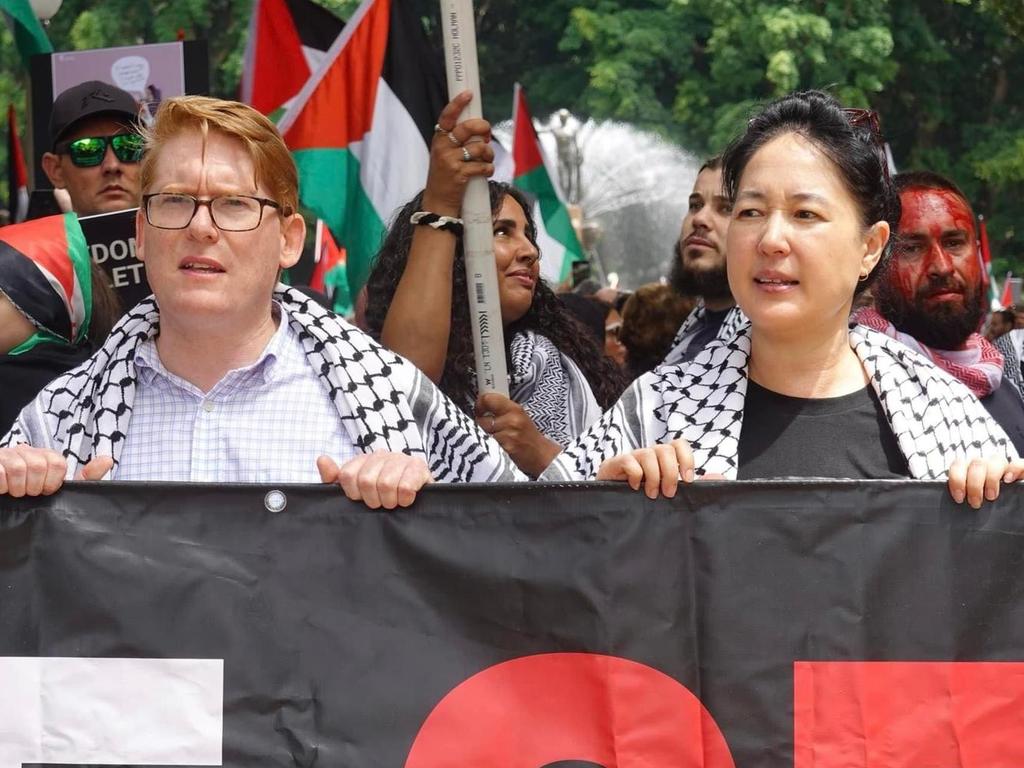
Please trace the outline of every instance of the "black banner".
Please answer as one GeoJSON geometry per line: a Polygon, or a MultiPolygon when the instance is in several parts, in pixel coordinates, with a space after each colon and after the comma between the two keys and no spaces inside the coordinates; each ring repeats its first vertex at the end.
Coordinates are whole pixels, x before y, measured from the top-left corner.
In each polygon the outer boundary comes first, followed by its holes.
{"type": "Polygon", "coordinates": [[[151,720],[175,730],[163,755],[168,765],[287,766],[545,768],[663,766],[853,767],[1024,765],[1019,719],[1024,693],[1024,488],[1010,487],[979,512],[953,504],[943,484],[879,482],[696,483],[674,500],[653,502],[621,486],[432,486],[409,511],[373,512],[344,500],[335,488],[224,486],[72,484],[50,499],[0,499],[0,715],[14,710],[17,696],[49,686],[40,718],[72,722],[87,700],[100,702],[84,735],[51,723],[42,747],[11,747],[12,720],[0,718],[0,768],[21,764],[119,763],[99,746],[87,754],[73,740],[98,740],[114,719],[147,750],[165,738],[130,723],[146,707],[164,707],[151,720]],[[181,720],[175,693],[145,698],[165,684],[213,710],[222,705],[222,741],[207,762],[169,759],[206,726],[181,720]],[[222,659],[222,702],[199,691],[216,688],[222,659]],[[80,693],[82,675],[107,692],[80,693]]]}

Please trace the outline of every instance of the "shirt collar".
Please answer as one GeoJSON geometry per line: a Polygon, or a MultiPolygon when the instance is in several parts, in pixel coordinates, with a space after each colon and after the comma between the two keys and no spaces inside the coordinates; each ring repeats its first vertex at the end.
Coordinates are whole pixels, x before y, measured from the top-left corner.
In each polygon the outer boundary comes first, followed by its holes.
{"type": "MultiPolygon", "coordinates": [[[[258,359],[249,365],[229,371],[211,391],[222,388],[228,382],[227,387],[231,390],[255,381],[265,384],[273,381],[276,364],[284,352],[291,332],[288,312],[275,300],[272,307],[272,314],[278,322],[278,327],[258,359]]],[[[150,385],[157,376],[176,382],[179,378],[167,370],[160,359],[154,337],[150,337],[140,344],[136,351],[135,362],[138,379],[144,385],[150,385]]]]}

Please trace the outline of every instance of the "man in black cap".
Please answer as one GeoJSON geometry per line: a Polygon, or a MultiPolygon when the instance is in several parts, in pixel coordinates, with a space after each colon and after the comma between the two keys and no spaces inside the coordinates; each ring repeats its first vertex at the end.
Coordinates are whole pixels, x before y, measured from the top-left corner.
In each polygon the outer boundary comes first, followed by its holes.
{"type": "Polygon", "coordinates": [[[140,185],[138,173],[143,144],[137,125],[139,108],[134,98],[125,91],[100,81],[89,81],[63,91],[55,100],[50,122],[51,151],[44,154],[42,160],[43,168],[54,188],[67,190],[73,209],[80,217],[128,209],[139,205],[140,185]]]}

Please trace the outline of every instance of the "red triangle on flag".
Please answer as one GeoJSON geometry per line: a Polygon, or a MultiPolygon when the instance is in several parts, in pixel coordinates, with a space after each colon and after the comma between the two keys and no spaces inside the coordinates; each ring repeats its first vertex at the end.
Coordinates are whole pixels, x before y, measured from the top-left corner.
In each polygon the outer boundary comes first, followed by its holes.
{"type": "Polygon", "coordinates": [[[8,111],[8,157],[9,211],[12,223],[23,222],[27,214],[28,200],[28,174],[17,129],[16,112],[12,103],[8,111]]]}
{"type": "Polygon", "coordinates": [[[346,263],[346,251],[336,244],[329,229],[322,220],[317,219],[314,257],[315,261],[314,268],[310,281],[310,287],[324,293],[328,293],[325,280],[327,275],[335,266],[346,263]]]}
{"type": "Polygon", "coordinates": [[[1000,305],[1004,308],[1010,308],[1013,304],[1012,277],[1012,272],[1008,272],[1005,279],[1003,292],[1000,301],[1000,305]]]}
{"type": "Polygon", "coordinates": [[[245,53],[245,66],[242,78],[242,99],[262,113],[270,114],[282,106],[299,92],[312,73],[302,49],[302,42],[285,0],[256,0],[250,25],[250,34],[245,53]]]}
{"type": "Polygon", "coordinates": [[[280,119],[279,128],[289,148],[293,151],[304,149],[343,148],[363,139],[373,123],[374,107],[388,45],[391,0],[364,2],[348,22],[343,32],[332,46],[322,67],[304,85],[291,109],[280,119]]]}
{"type": "Polygon", "coordinates": [[[513,175],[517,177],[529,172],[544,163],[539,148],[539,140],[527,105],[524,90],[517,82],[515,85],[513,122],[514,126],[513,149],[514,170],[513,175]]]}
{"type": "Polygon", "coordinates": [[[986,222],[984,216],[979,216],[979,236],[981,256],[983,264],[988,272],[991,266],[991,255],[986,222]]]}

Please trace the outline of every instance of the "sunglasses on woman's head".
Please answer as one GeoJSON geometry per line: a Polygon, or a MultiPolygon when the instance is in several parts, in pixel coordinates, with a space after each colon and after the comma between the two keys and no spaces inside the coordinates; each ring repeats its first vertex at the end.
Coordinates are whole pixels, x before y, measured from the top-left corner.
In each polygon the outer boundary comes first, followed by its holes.
{"type": "Polygon", "coordinates": [[[846,115],[850,125],[868,129],[876,140],[882,141],[881,123],[879,114],[874,110],[858,108],[844,108],[843,111],[846,115]]]}
{"type": "Polygon", "coordinates": [[[55,148],[56,154],[67,154],[76,167],[94,167],[102,164],[109,143],[116,158],[122,163],[136,163],[141,159],[144,149],[144,138],[138,134],[132,133],[123,133],[110,136],[85,137],[59,143],[55,148]]]}
{"type": "Polygon", "coordinates": [[[881,129],[881,122],[879,114],[875,110],[856,108],[844,108],[843,110],[851,126],[868,130],[871,136],[872,140],[881,156],[882,167],[884,176],[887,182],[891,179],[891,172],[886,154],[884,138],[881,129]]]}

